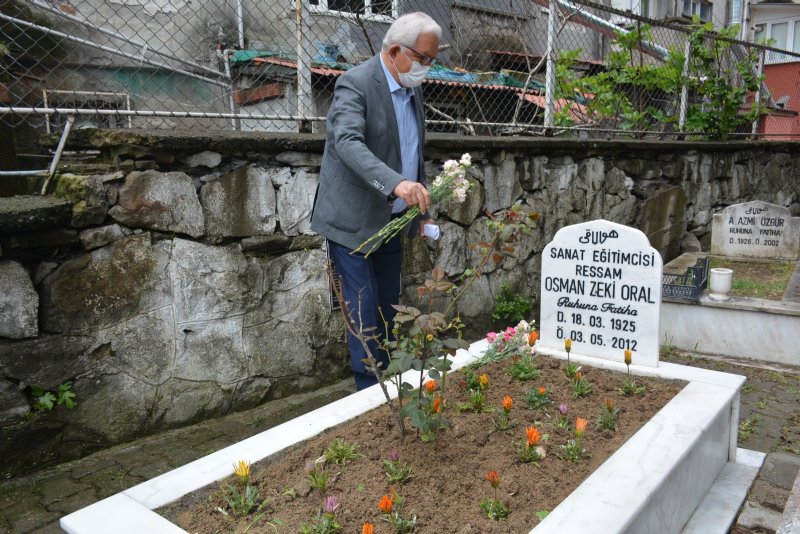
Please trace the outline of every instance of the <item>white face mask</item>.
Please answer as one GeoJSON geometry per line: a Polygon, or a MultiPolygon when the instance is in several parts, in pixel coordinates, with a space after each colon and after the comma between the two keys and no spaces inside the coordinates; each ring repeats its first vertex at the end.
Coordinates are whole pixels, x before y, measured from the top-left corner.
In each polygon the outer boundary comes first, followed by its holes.
{"type": "Polygon", "coordinates": [[[407,54],[403,51],[404,55],[411,61],[411,67],[409,72],[404,73],[399,71],[392,58],[392,61],[397,71],[400,84],[408,88],[413,88],[421,85],[427,76],[430,68],[429,66],[424,66],[417,62],[410,59],[407,54]]]}

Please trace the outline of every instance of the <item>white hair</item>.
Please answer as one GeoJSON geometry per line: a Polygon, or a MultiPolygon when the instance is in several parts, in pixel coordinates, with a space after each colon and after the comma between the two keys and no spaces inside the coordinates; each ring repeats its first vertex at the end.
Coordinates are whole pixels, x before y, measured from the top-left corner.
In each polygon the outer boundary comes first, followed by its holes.
{"type": "Polygon", "coordinates": [[[434,33],[440,41],[441,40],[442,30],[435,20],[428,15],[422,12],[412,12],[404,15],[398,18],[391,24],[382,42],[382,50],[385,51],[391,46],[396,44],[407,47],[413,47],[416,43],[420,35],[424,33],[434,33]]]}

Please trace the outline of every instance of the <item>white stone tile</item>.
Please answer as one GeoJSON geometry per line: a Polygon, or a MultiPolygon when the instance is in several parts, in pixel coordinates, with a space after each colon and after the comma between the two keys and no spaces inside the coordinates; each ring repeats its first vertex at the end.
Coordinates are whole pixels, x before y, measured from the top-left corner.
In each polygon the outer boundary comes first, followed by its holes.
{"type": "Polygon", "coordinates": [[[737,448],[735,462],[741,465],[760,469],[763,464],[766,457],[766,454],[762,452],[740,448],[737,448]]]}
{"type": "MultiPolygon", "coordinates": [[[[743,464],[736,462],[728,462],[684,528],[681,534],[726,534],[735,519],[741,505],[744,501],[753,482],[760,468],[743,464]]],[[[752,462],[752,457],[747,459],[752,462]]]]}
{"type": "Polygon", "coordinates": [[[132,534],[152,533],[163,534],[186,534],[183,530],[159,515],[152,512],[136,501],[120,493],[115,495],[61,518],[60,523],[61,528],[70,534],[132,534]]]}

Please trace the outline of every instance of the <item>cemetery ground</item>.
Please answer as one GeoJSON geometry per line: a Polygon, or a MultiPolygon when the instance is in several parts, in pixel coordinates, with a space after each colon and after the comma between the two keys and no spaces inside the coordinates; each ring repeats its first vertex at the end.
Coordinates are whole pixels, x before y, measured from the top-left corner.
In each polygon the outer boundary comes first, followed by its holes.
{"type": "MultiPolygon", "coordinates": [[[[314,393],[293,396],[255,409],[152,436],[96,453],[88,457],[0,484],[0,530],[12,533],[61,533],[58,523],[60,517],[150,478],[217,450],[353,392],[350,379],[314,393]]],[[[708,357],[676,350],[665,344],[660,358],[665,361],[744,375],[749,377],[742,391],[738,446],[767,453],[767,457],[732,532],[738,534],[774,532],[781,520],[783,510],[800,467],[800,368],[752,365],[747,362],[708,357]]]]}

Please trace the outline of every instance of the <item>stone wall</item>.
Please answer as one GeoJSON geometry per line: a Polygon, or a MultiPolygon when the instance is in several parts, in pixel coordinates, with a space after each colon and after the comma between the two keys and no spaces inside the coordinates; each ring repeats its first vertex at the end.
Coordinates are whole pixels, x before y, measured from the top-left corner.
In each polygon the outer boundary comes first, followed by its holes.
{"type": "MultiPolygon", "coordinates": [[[[4,226],[0,213],[0,436],[1,473],[7,476],[88,453],[94,449],[313,388],[348,375],[344,331],[337,314],[329,311],[323,240],[309,231],[309,219],[324,140],[319,136],[215,133],[202,134],[77,130],[71,136],[69,149],[96,149],[102,154],[96,160],[68,165],[52,186],[56,195],[73,203],[66,222],[4,226]],[[72,411],[61,407],[27,416],[34,385],[53,392],[71,380],[78,404],[72,411]]],[[[800,151],[797,144],[614,142],[549,139],[435,137],[427,142],[428,174],[435,174],[444,160],[470,151],[472,188],[464,205],[444,205],[435,214],[443,230],[439,242],[407,241],[404,274],[406,302],[417,303],[416,289],[433,266],[441,266],[452,279],[479,261],[467,244],[486,239],[486,214],[522,201],[541,213],[540,229],[517,246],[513,255],[487,271],[458,304],[461,315],[477,334],[485,327],[502,283],[535,300],[539,284],[539,252],[561,226],[601,218],[641,228],[666,259],[708,243],[712,213],[730,204],[757,199],[785,206],[800,215],[800,151]]]]}

